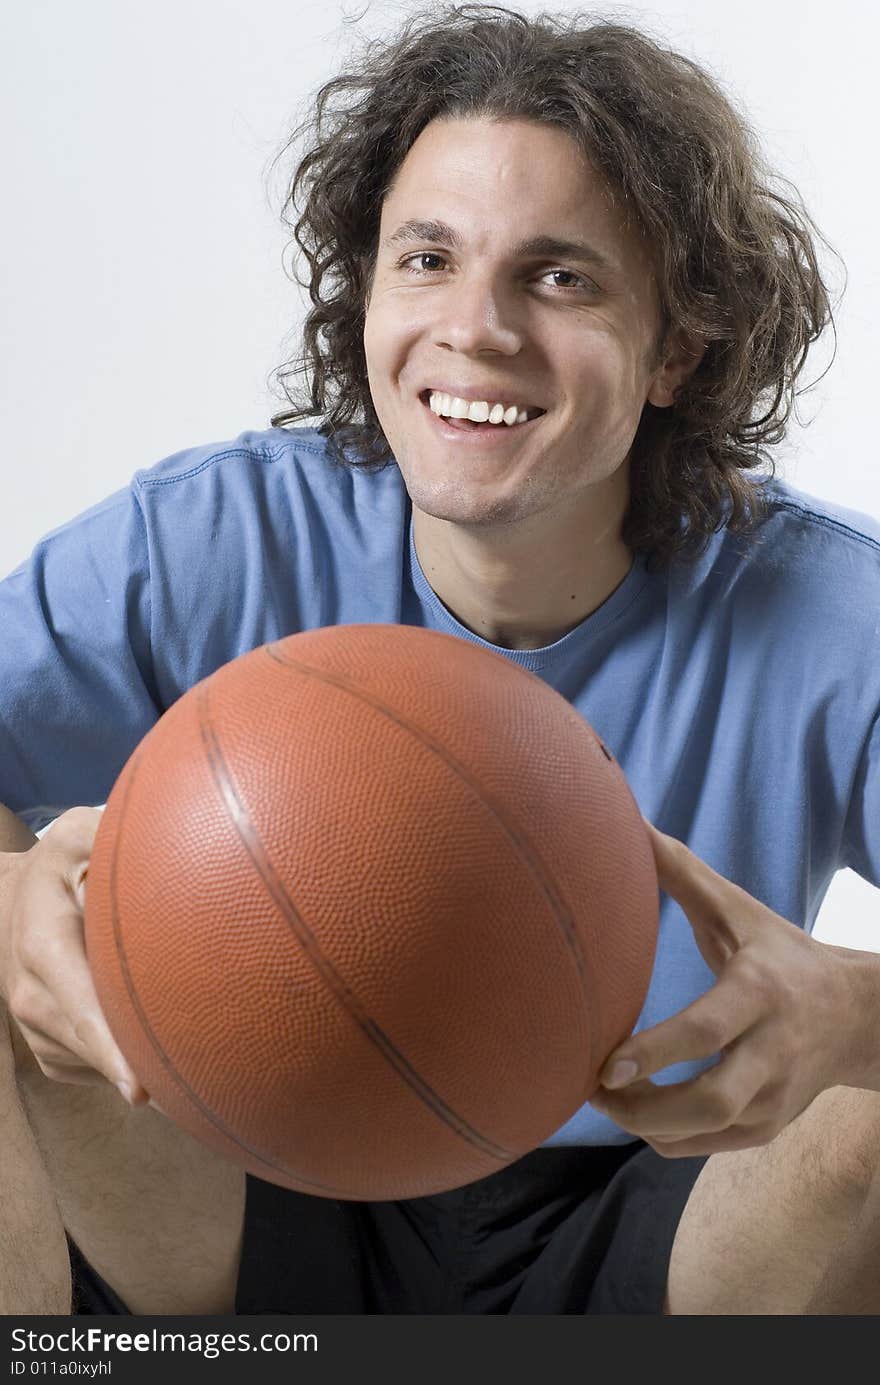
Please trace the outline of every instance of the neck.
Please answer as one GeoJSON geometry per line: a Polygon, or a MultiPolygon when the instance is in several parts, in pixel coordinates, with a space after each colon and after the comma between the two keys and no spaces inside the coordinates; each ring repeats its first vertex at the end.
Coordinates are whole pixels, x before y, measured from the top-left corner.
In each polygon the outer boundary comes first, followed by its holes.
{"type": "Polygon", "coordinates": [[[535,649],[554,643],[596,610],[624,580],[632,565],[632,554],[619,536],[628,496],[613,493],[599,498],[589,512],[573,507],[564,515],[545,513],[499,526],[453,524],[413,508],[414,539],[420,565],[434,592],[461,624],[488,642],[509,649],[535,649]]]}

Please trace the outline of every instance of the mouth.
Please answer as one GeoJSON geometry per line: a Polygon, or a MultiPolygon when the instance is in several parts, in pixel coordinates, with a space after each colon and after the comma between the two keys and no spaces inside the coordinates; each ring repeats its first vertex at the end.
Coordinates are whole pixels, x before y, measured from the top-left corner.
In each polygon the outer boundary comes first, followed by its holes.
{"type": "MultiPolygon", "coordinates": [[[[449,397],[426,388],[418,396],[431,421],[447,439],[468,439],[497,442],[515,434],[519,436],[529,429],[545,414],[546,410],[533,406],[504,405],[500,403],[489,407],[490,418],[476,420],[469,418],[454,417],[438,411],[438,405],[448,409],[450,405],[449,397]]],[[[486,412],[486,405],[477,412],[486,412]]]]}

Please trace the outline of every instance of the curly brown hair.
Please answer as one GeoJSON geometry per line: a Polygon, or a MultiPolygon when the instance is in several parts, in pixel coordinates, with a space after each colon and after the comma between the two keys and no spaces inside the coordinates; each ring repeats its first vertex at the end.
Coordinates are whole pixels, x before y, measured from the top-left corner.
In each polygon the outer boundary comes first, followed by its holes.
{"type": "Polygon", "coordinates": [[[376,259],[382,203],[407,153],[424,127],[437,118],[529,119],[563,128],[623,198],[653,254],[662,310],[658,358],[674,327],[708,346],[700,365],[665,410],[646,403],[631,451],[631,496],[621,535],[628,547],[660,563],[700,554],[720,526],[747,533],[765,512],[759,480],[744,474],[762,464],[776,474],[766,446],[781,441],[798,393],[794,386],[811,344],[833,320],[829,294],[820,274],[814,237],[825,242],[793,187],[765,170],[754,134],[711,76],[692,61],[633,28],[582,14],[526,16],[500,6],[465,3],[413,14],[394,39],[368,41],[361,63],[321,86],[309,117],[294,131],[278,158],[305,136],[306,146],[287,191],[282,214],[308,264],[309,311],[303,329],[303,353],[272,373],[293,408],[272,417],[273,427],[320,415],[332,458],[344,465],[374,467],[393,461],[370,395],[363,341],[365,307],[376,259]],[[288,385],[295,375],[305,375],[309,389],[297,398],[288,385]]]}

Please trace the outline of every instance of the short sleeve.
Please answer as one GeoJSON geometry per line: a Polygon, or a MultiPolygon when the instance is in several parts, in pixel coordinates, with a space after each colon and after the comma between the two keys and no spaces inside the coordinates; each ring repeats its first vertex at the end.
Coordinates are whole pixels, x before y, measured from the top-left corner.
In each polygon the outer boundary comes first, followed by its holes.
{"type": "Polygon", "coordinates": [[[150,572],[146,527],[135,482],[40,540],[29,558],[0,582],[0,800],[36,831],[71,806],[103,804],[129,755],[159,716],[150,656],[150,572]]]}
{"type": "Polygon", "coordinates": [[[875,886],[880,887],[880,713],[873,722],[860,758],[846,818],[840,865],[851,869],[875,886]]]}

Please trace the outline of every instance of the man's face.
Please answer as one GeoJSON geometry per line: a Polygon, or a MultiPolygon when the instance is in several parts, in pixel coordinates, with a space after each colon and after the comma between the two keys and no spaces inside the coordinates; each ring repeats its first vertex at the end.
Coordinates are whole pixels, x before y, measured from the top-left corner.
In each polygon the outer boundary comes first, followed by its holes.
{"type": "Polygon", "coordinates": [[[376,412],[416,508],[462,526],[508,523],[558,507],[589,506],[596,490],[626,481],[625,463],[646,399],[661,405],[672,402],[653,356],[659,327],[659,305],[650,261],[640,235],[628,226],[605,183],[564,131],[529,121],[435,120],[423,130],[404,161],[382,207],[379,248],[363,334],[369,381],[376,412]],[[431,392],[528,410],[528,422],[460,424],[437,416],[428,405],[431,392]],[[564,251],[549,241],[584,247],[564,251]]]}

